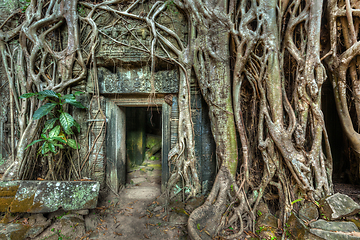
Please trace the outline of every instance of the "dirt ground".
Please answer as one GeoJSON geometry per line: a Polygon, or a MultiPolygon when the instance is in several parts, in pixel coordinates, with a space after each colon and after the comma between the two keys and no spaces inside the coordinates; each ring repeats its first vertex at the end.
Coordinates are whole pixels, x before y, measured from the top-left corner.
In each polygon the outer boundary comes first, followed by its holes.
{"type": "MultiPolygon", "coordinates": [[[[155,161],[146,161],[143,165],[129,172],[126,187],[117,195],[110,191],[100,193],[98,208],[88,211],[78,211],[77,216],[72,212],[65,212],[61,210],[54,213],[44,214],[38,214],[45,221],[51,221],[51,224],[46,226],[41,234],[34,238],[37,240],[63,240],[67,239],[76,240],[85,240],[96,239],[100,240],[117,239],[188,239],[186,224],[189,215],[195,208],[203,203],[204,197],[198,199],[194,199],[185,204],[180,201],[174,200],[169,203],[165,204],[166,197],[161,194],[161,167],[160,160],[155,161]],[[66,226],[66,220],[70,222],[66,226]]],[[[341,183],[334,183],[334,193],[339,192],[347,195],[360,204],[360,186],[341,183]]],[[[13,215],[9,222],[20,222],[28,224],[32,218],[26,215],[13,215]]]]}
{"type": "Polygon", "coordinates": [[[160,161],[148,161],[140,167],[128,174],[127,184],[126,188],[121,191],[117,197],[113,192],[109,192],[105,195],[100,196],[100,201],[96,210],[92,210],[85,220],[88,225],[92,224],[95,228],[92,232],[87,234],[84,239],[97,239],[101,240],[110,239],[187,239],[186,225],[187,219],[187,215],[170,211],[168,216],[164,208],[162,207],[164,198],[160,195],[161,179],[161,168],[160,161]]]}
{"type": "MultiPolygon", "coordinates": [[[[33,237],[26,237],[25,239],[48,240],[85,240],[96,239],[100,240],[117,239],[188,239],[187,231],[186,227],[189,214],[204,202],[204,197],[190,200],[187,205],[175,199],[168,203],[165,202],[166,197],[161,194],[161,160],[147,160],[142,165],[132,170],[128,173],[126,186],[117,194],[110,191],[102,192],[99,196],[99,201],[96,209],[89,210],[69,211],[58,210],[56,212],[44,214],[31,214],[27,213],[11,214],[6,215],[6,223],[13,224],[21,224],[25,230],[29,227],[39,232],[33,237]]],[[[23,240],[25,237],[13,233],[18,236],[11,237],[11,240],[23,240]]]]}

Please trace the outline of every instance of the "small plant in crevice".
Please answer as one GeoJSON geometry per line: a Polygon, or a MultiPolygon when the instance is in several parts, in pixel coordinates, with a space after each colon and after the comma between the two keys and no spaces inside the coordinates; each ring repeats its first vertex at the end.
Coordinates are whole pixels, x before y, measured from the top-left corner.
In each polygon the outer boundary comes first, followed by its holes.
{"type": "Polygon", "coordinates": [[[258,230],[256,230],[257,235],[258,234],[262,232],[264,229],[265,231],[265,226],[260,226],[258,230]]]}
{"type": "Polygon", "coordinates": [[[62,95],[51,90],[47,90],[36,93],[27,93],[20,96],[20,98],[28,98],[36,96],[39,100],[44,100],[48,102],[34,112],[33,119],[36,120],[40,119],[45,116],[49,116],[45,124],[39,139],[35,140],[26,147],[27,148],[39,142],[43,142],[38,152],[46,157],[49,153],[54,154],[58,154],[59,149],[63,149],[68,146],[74,149],[78,149],[80,148],[78,144],[74,139],[70,138],[74,133],[72,128],[75,127],[79,133],[81,129],[79,124],[75,120],[65,109],[65,104],[69,104],[78,108],[86,108],[80,102],[76,100],[76,96],[82,94],[82,92],[75,92],[72,94],[62,95]]]}

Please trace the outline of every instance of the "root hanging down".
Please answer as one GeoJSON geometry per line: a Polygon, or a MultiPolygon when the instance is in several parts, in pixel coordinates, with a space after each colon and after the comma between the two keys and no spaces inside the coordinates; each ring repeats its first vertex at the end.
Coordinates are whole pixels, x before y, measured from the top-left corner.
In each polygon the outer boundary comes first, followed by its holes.
{"type": "MultiPolygon", "coordinates": [[[[81,83],[88,76],[94,86],[93,99],[98,101],[98,116],[105,119],[105,115],[101,109],[98,81],[98,48],[104,39],[112,44],[146,54],[147,60],[140,59],[137,65],[148,64],[151,70],[151,93],[155,93],[154,82],[156,63],[160,60],[177,67],[179,75],[179,92],[177,97],[179,109],[178,141],[168,155],[171,173],[167,186],[170,197],[175,197],[174,188],[181,186],[184,202],[202,193],[198,165],[199,160],[195,155],[194,131],[191,115],[191,82],[199,87],[203,98],[208,107],[212,133],[216,144],[216,163],[219,168],[213,187],[204,205],[193,211],[188,220],[189,235],[194,239],[211,239],[217,236],[227,239],[243,238],[246,232],[253,232],[256,209],[261,202],[266,202],[267,196],[273,196],[280,212],[280,225],[284,225],[293,208],[291,203],[299,196],[312,200],[317,200],[332,193],[332,158],[321,106],[322,85],[329,75],[333,84],[336,104],[344,131],[356,153],[360,153],[360,140],[357,128],[360,112],[360,100],[350,106],[349,99],[359,99],[358,60],[360,45],[357,40],[359,23],[357,4],[349,0],[340,1],[330,0],[323,6],[324,1],[302,0],[265,0],[213,1],[191,0],[156,1],[145,2],[138,0],[132,2],[117,0],[96,2],[69,0],[32,0],[24,13],[14,13],[9,18],[19,17],[20,21],[10,30],[8,19],[0,25],[0,49],[12,99],[11,112],[17,114],[19,140],[15,146],[15,130],[12,135],[14,162],[4,175],[3,179],[27,179],[30,167],[39,164],[30,158],[35,148],[24,148],[39,135],[42,121],[32,121],[32,114],[46,102],[36,99],[17,99],[24,93],[51,90],[57,93],[70,93],[70,87],[81,83]],[[170,23],[183,17],[187,27],[186,33],[181,33],[172,27],[159,21],[162,16],[170,23]],[[121,25],[123,36],[129,36],[131,42],[109,33],[116,25],[121,25]],[[107,14],[112,18],[105,24],[100,24],[100,19],[107,14]],[[182,15],[177,19],[170,13],[174,7],[182,15]],[[9,43],[14,40],[18,41],[20,47],[14,50],[9,43]],[[148,33],[149,38],[137,36],[139,29],[148,33]],[[57,44],[63,41],[61,31],[66,31],[67,39],[66,44],[57,44]],[[328,27],[330,31],[330,36],[320,34],[328,27]],[[143,8],[144,3],[149,4],[149,8],[143,8]],[[325,70],[323,59],[327,66],[325,70]]],[[[93,143],[83,159],[79,158],[66,174],[68,179],[81,177],[91,151],[98,151],[93,143]]],[[[62,179],[54,173],[61,167],[48,162],[48,177],[62,179]]],[[[66,158],[73,159],[72,155],[64,152],[57,156],[60,163],[66,158]]],[[[105,120],[101,131],[95,138],[100,139],[106,125],[105,120]]],[[[120,58],[114,65],[123,63],[120,58]]]]}

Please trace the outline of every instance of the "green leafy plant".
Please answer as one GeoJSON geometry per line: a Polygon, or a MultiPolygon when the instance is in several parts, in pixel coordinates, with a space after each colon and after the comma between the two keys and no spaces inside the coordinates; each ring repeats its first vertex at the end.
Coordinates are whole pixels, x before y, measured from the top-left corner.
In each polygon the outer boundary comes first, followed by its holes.
{"type": "Polygon", "coordinates": [[[292,202],[291,201],[291,205],[296,204],[294,203],[299,202],[303,200],[304,199],[301,198],[297,199],[292,202]]]}
{"type": "Polygon", "coordinates": [[[6,162],[6,160],[2,158],[1,153],[0,155],[0,166],[6,162]]]}
{"type": "Polygon", "coordinates": [[[78,4],[77,10],[80,15],[80,16],[85,17],[86,13],[83,5],[78,4]]]}
{"type": "Polygon", "coordinates": [[[75,127],[79,133],[81,129],[80,126],[70,114],[64,110],[64,105],[69,104],[78,108],[86,108],[81,103],[76,100],[76,96],[82,94],[82,92],[75,92],[72,94],[62,95],[50,90],[47,90],[36,93],[26,93],[20,96],[20,98],[25,98],[36,97],[40,100],[45,100],[49,101],[34,112],[33,117],[34,120],[40,119],[45,116],[51,116],[49,120],[46,121],[39,139],[32,142],[26,148],[43,141],[43,143],[38,152],[45,156],[49,153],[57,153],[59,149],[63,149],[66,145],[76,150],[80,148],[74,139],[70,139],[70,135],[74,134],[72,128],[75,127]]]}
{"type": "Polygon", "coordinates": [[[256,230],[257,235],[258,234],[262,232],[265,228],[265,226],[260,226],[258,230],[256,230]]]}
{"type": "Polygon", "coordinates": [[[257,214],[259,217],[262,216],[262,212],[259,210],[258,209],[257,214]]]}
{"type": "Polygon", "coordinates": [[[284,231],[285,229],[285,234],[287,238],[290,238],[291,236],[291,234],[289,230],[287,229],[291,226],[287,223],[285,223],[285,227],[284,231]]]}
{"type": "Polygon", "coordinates": [[[21,9],[22,12],[25,12],[29,5],[30,5],[31,1],[32,0],[21,0],[20,3],[23,7],[21,9]]]}
{"type": "Polygon", "coordinates": [[[329,220],[327,216],[323,213],[321,213],[321,216],[323,219],[328,221],[329,220]]]}
{"type": "Polygon", "coordinates": [[[177,11],[177,9],[176,5],[173,0],[169,0],[165,2],[166,6],[172,13],[176,14],[180,13],[177,11]]]}

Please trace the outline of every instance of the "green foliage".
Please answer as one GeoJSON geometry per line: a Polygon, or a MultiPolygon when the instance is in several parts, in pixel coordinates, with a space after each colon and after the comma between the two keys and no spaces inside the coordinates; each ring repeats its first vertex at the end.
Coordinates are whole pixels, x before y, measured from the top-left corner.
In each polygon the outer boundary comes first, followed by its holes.
{"type": "Polygon", "coordinates": [[[78,5],[77,10],[80,16],[85,17],[86,15],[86,13],[83,5],[79,4],[78,5]]]}
{"type": "Polygon", "coordinates": [[[292,205],[297,202],[299,202],[303,200],[304,199],[301,198],[297,199],[292,202],[291,201],[291,205],[292,205]]]}
{"type": "Polygon", "coordinates": [[[0,166],[6,162],[6,161],[2,156],[0,153],[0,166]]]}
{"type": "Polygon", "coordinates": [[[284,231],[285,229],[285,234],[287,238],[290,238],[291,236],[291,234],[288,229],[290,226],[288,223],[285,223],[285,227],[284,231]]]}
{"type": "Polygon", "coordinates": [[[197,227],[199,231],[200,229],[200,224],[198,222],[197,227]]]}
{"type": "Polygon", "coordinates": [[[257,214],[259,217],[262,216],[262,212],[258,210],[257,213],[257,214]]]}
{"type": "Polygon", "coordinates": [[[323,219],[328,221],[329,220],[327,216],[323,213],[321,213],[321,216],[323,219]]]}
{"type": "Polygon", "coordinates": [[[34,112],[33,119],[36,120],[40,119],[45,116],[55,116],[45,122],[40,139],[34,141],[25,148],[27,148],[37,143],[44,142],[38,151],[43,155],[47,155],[49,153],[57,154],[58,150],[68,146],[74,149],[79,149],[80,147],[75,140],[70,138],[70,135],[74,134],[72,127],[74,127],[79,133],[81,129],[80,126],[70,114],[64,111],[64,105],[69,104],[78,108],[86,108],[81,103],[76,100],[76,96],[82,94],[82,92],[75,92],[72,94],[62,95],[50,90],[47,90],[36,93],[26,93],[20,96],[20,98],[25,98],[36,97],[40,100],[47,100],[49,101],[34,112]]]}
{"type": "Polygon", "coordinates": [[[256,230],[257,235],[258,234],[262,232],[265,228],[265,226],[260,226],[258,230],[256,230]]]}
{"type": "MultiPolygon", "coordinates": [[[[21,10],[23,11],[21,12],[25,12],[29,5],[30,5],[31,1],[32,0],[25,0],[26,3],[24,5],[21,10]]],[[[22,3],[24,2],[23,0],[22,3]]]]}
{"type": "Polygon", "coordinates": [[[177,9],[176,5],[173,0],[168,0],[167,2],[166,0],[166,5],[167,9],[168,9],[174,14],[179,14],[178,10],[177,9]]]}

